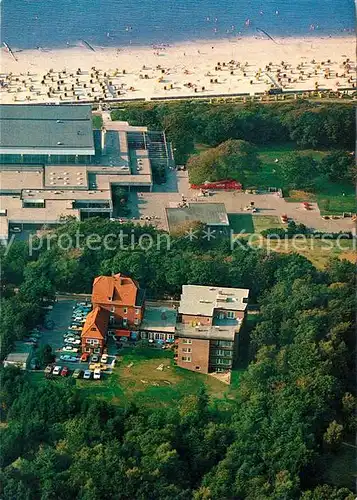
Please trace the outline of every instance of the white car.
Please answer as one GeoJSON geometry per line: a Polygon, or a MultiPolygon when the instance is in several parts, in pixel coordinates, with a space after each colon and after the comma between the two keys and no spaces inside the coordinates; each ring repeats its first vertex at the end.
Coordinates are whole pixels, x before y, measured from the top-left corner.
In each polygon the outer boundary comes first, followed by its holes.
{"type": "Polygon", "coordinates": [[[79,339],[71,338],[65,338],[64,341],[65,343],[75,345],[80,345],[81,341],[79,339]]]}
{"type": "Polygon", "coordinates": [[[54,375],[60,375],[60,374],[62,367],[60,366],[55,366],[52,373],[54,375]]]}
{"type": "Polygon", "coordinates": [[[108,361],[108,354],[103,354],[101,357],[100,361],[104,364],[106,364],[108,361]]]}
{"type": "Polygon", "coordinates": [[[91,377],[91,371],[89,370],[85,370],[84,372],[83,379],[90,379],[91,377]]]}
{"type": "Polygon", "coordinates": [[[101,370],[99,369],[95,369],[93,375],[93,379],[98,380],[101,378],[101,370]]]}
{"type": "Polygon", "coordinates": [[[79,350],[79,349],[70,345],[67,345],[63,347],[62,350],[66,352],[78,352],[79,350]]]}

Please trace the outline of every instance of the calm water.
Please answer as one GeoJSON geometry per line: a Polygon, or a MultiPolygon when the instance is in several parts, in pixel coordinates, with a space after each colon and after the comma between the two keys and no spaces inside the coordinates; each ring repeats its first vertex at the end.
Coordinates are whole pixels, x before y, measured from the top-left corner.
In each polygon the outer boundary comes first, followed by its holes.
{"type": "Polygon", "coordinates": [[[126,0],[2,0],[1,6],[2,12],[1,19],[2,23],[1,38],[14,48],[55,47],[63,47],[67,44],[76,45],[81,38],[96,46],[111,46],[164,43],[187,40],[218,38],[237,36],[240,31],[243,36],[257,34],[256,27],[260,28],[272,35],[290,36],[313,35],[342,35],[353,28],[355,16],[353,0],[177,0],[142,0],[138,1],[126,0]]]}

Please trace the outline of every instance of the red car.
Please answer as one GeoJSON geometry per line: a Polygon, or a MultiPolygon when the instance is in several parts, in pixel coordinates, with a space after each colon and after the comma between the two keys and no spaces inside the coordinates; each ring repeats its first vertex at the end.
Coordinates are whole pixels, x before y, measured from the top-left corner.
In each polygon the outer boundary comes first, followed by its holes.
{"type": "Polygon", "coordinates": [[[67,376],[69,371],[68,368],[69,367],[63,367],[61,371],[61,375],[62,377],[66,377],[67,376]]]}
{"type": "Polygon", "coordinates": [[[309,210],[311,207],[310,208],[310,203],[306,202],[303,202],[303,207],[305,210],[309,210]]]}
{"type": "Polygon", "coordinates": [[[85,352],[81,355],[80,360],[81,362],[85,362],[89,360],[88,359],[90,354],[91,353],[85,352]]]}

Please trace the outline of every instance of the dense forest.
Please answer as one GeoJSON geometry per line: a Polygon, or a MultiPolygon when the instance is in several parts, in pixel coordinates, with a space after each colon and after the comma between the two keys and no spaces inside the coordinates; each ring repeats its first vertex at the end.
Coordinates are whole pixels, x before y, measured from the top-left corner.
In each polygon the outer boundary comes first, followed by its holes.
{"type": "MultiPolygon", "coordinates": [[[[232,248],[226,239],[211,241],[200,239],[192,241],[175,235],[169,249],[165,246],[144,251],[138,245],[128,249],[115,245],[97,250],[85,247],[62,250],[59,243],[61,235],[105,235],[118,232],[117,223],[94,218],[85,222],[70,221],[57,229],[50,248],[44,244],[40,250],[29,252],[26,243],[14,243],[2,256],[1,340],[4,352],[31,327],[41,321],[43,300],[54,297],[55,291],[90,292],[93,278],[100,273],[122,272],[135,276],[151,297],[176,296],[185,282],[251,288],[251,301],[259,307],[260,313],[250,335],[249,367],[241,377],[238,394],[229,411],[212,405],[205,391],[187,395],[173,407],[154,409],[132,405],[124,408],[101,400],[84,399],[71,378],[59,386],[55,380],[39,385],[15,369],[2,369],[1,395],[2,500],[70,499],[93,500],[108,498],[125,499],[190,499],[201,500],[256,499],[353,500],[353,483],[328,475],[330,465],[339,461],[355,432],[354,336],[355,316],[354,266],[346,261],[332,260],[325,270],[319,272],[304,256],[269,253],[242,244],[232,248]]],[[[141,228],[130,224],[119,227],[137,237],[145,231],[156,237],[161,235],[152,227],[141,228]]]]}
{"type": "Polygon", "coordinates": [[[355,115],[353,106],[343,103],[316,103],[302,100],[293,103],[259,104],[250,104],[226,103],[212,104],[206,101],[159,103],[133,103],[122,109],[112,111],[112,119],[128,120],[133,125],[145,125],[154,130],[164,130],[168,138],[174,145],[176,163],[185,163],[190,155],[196,153],[196,144],[204,144],[210,147],[215,147],[230,139],[242,140],[256,145],[277,144],[292,141],[299,148],[354,150],[355,132],[355,115]]]}

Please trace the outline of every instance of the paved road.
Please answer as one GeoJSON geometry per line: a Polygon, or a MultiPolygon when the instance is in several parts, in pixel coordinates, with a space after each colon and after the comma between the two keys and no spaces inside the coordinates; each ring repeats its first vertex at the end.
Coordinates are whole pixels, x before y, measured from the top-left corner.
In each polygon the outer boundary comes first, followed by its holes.
{"type": "Polygon", "coordinates": [[[152,222],[159,227],[168,230],[168,226],[165,208],[169,207],[171,203],[176,203],[182,200],[183,194],[189,202],[212,203],[224,203],[228,213],[245,213],[244,208],[253,200],[261,215],[280,216],[285,214],[296,222],[305,224],[309,228],[329,232],[350,231],[355,229],[355,224],[349,219],[327,220],[322,219],[317,203],[311,203],[311,210],[307,211],[303,208],[301,203],[288,202],[274,193],[268,194],[247,194],[243,192],[213,192],[209,197],[198,197],[198,191],[190,189],[187,171],[170,171],[167,186],[155,186],[154,191],[136,194],[132,193],[129,202],[134,216],[139,217],[151,216],[155,218],[152,222]],[[177,183],[177,190],[173,189],[177,183]]]}

